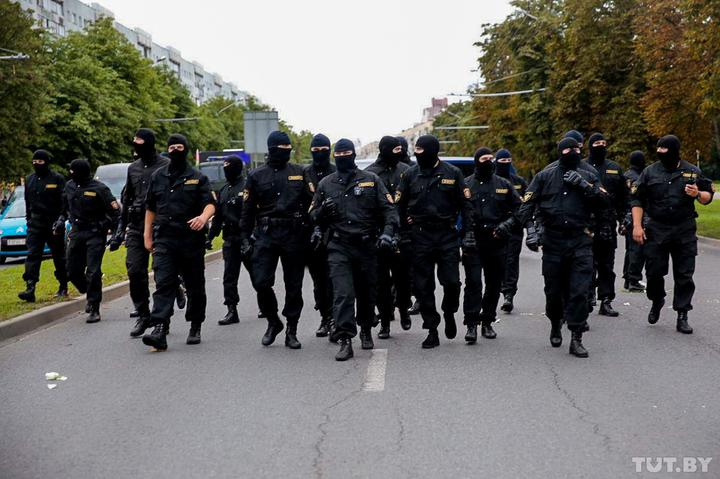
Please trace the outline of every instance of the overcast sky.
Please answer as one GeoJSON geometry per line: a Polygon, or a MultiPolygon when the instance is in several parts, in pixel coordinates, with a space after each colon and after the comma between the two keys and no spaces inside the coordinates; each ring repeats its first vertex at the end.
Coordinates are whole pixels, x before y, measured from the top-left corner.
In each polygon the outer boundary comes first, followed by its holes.
{"type": "Polygon", "coordinates": [[[451,92],[465,92],[468,85],[478,80],[477,74],[470,71],[475,68],[479,50],[472,44],[480,38],[481,24],[501,21],[511,11],[507,1],[467,0],[263,0],[180,2],[173,0],[97,0],[100,4],[113,11],[117,20],[131,28],[138,27],[149,32],[158,44],[175,46],[186,59],[195,61],[277,108],[281,117],[296,128],[325,133],[334,141],[343,136],[368,142],[379,139],[383,134],[396,133],[420,121],[423,107],[428,106],[432,97],[441,97],[451,92]]]}

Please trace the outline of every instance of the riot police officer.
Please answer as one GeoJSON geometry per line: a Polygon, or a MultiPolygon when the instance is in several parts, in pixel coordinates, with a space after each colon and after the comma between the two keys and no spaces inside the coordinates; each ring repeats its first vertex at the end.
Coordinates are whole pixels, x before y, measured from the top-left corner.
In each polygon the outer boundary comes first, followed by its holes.
{"type": "Polygon", "coordinates": [[[67,297],[67,279],[65,252],[65,218],[63,214],[66,208],[65,185],[64,177],[50,168],[52,157],[50,153],[44,150],[38,150],[33,153],[32,162],[35,171],[26,178],[24,195],[26,207],[27,231],[26,246],[28,253],[26,258],[23,279],[26,283],[26,290],[17,294],[20,299],[29,302],[36,302],[35,290],[40,274],[40,269],[45,246],[49,245],[55,268],[55,276],[59,284],[56,297],[67,297]]]}
{"type": "Polygon", "coordinates": [[[456,224],[460,214],[466,231],[472,231],[472,218],[469,207],[470,191],[465,185],[462,173],[458,168],[439,160],[440,143],[432,134],[419,137],[415,146],[416,165],[412,166],[402,177],[396,196],[401,220],[409,226],[413,250],[413,285],[420,304],[420,309],[423,320],[423,328],[428,330],[428,335],[421,347],[428,349],[439,346],[438,327],[441,319],[436,309],[435,298],[435,267],[438,267],[438,278],[444,290],[442,306],[446,337],[451,340],[457,335],[457,328],[454,315],[458,311],[461,288],[459,273],[460,254],[459,249],[460,236],[456,224]]]}
{"type": "Polygon", "coordinates": [[[692,308],[692,299],[695,288],[693,277],[697,252],[697,245],[695,200],[704,206],[712,202],[714,191],[712,182],[703,175],[699,168],[681,159],[680,154],[681,141],[675,136],[669,135],[660,139],[657,144],[657,155],[659,160],[645,169],[632,188],[633,239],[644,247],[646,260],[647,294],[652,303],[648,319],[649,324],[656,324],[665,301],[664,277],[668,272],[670,256],[672,260],[674,284],[673,308],[677,313],[676,331],[690,335],[694,330],[688,325],[688,313],[692,308]],[[644,213],[648,217],[643,221],[644,213]]]}
{"type": "MultiPolygon", "coordinates": [[[[396,304],[399,311],[401,327],[405,330],[409,330],[411,326],[411,319],[408,311],[411,305],[410,278],[410,257],[397,249],[379,252],[379,257],[377,304],[381,320],[381,328],[378,334],[378,338],[387,340],[390,336],[390,323],[394,318],[394,312],[396,304]]],[[[376,174],[382,181],[386,189],[390,192],[396,192],[402,176],[410,167],[401,161],[404,156],[401,143],[396,137],[384,136],[379,143],[380,153],[376,161],[365,170],[376,174]]],[[[396,244],[400,245],[401,237],[396,237],[396,244]]]]}
{"type": "Polygon", "coordinates": [[[135,311],[132,316],[138,315],[136,323],[130,334],[133,338],[141,336],[149,326],[150,310],[149,302],[150,296],[148,274],[149,252],[145,249],[144,241],[145,202],[151,177],[154,172],[168,164],[168,160],[156,153],[156,138],[153,130],[142,128],[135,133],[132,145],[137,159],[129,165],[126,182],[122,195],[122,201],[123,207],[121,228],[112,240],[111,249],[116,248],[123,239],[123,232],[126,249],[126,266],[128,275],[130,295],[135,311]]]}
{"type": "Polygon", "coordinates": [[[209,233],[207,247],[211,248],[212,240],[222,232],[223,238],[223,254],[224,266],[223,281],[224,303],[227,308],[227,313],[224,318],[218,321],[218,325],[227,325],[239,323],[237,308],[240,299],[238,292],[238,282],[241,266],[244,259],[241,253],[242,236],[240,232],[240,225],[243,206],[243,192],[244,188],[243,171],[243,160],[237,156],[232,155],[224,159],[223,169],[227,182],[218,193],[216,210],[209,233]]]}
{"type": "Polygon", "coordinates": [[[187,139],[183,135],[175,134],[168,138],[169,164],[157,170],[151,177],[145,207],[144,243],[147,250],[153,252],[153,266],[156,289],[153,295],[153,306],[150,318],[150,325],[155,327],[152,332],[143,336],[143,343],[161,352],[167,349],[166,338],[180,276],[185,284],[187,295],[186,320],[191,323],[186,343],[192,345],[201,343],[201,326],[205,319],[206,307],[204,247],[206,239],[206,225],[215,212],[214,200],[208,178],[188,163],[187,158],[189,150],[187,139]]]}
{"type": "MultiPolygon", "coordinates": [[[[315,304],[315,309],[319,311],[322,320],[316,332],[316,337],[327,337],[332,327],[333,309],[332,303],[333,299],[326,248],[327,240],[320,229],[316,226],[311,237],[312,248],[309,254],[308,269],[312,279],[315,304]]],[[[328,137],[322,134],[316,134],[311,141],[310,150],[313,162],[305,168],[305,174],[311,183],[316,186],[323,179],[337,170],[330,160],[331,152],[331,143],[328,137]]]]}
{"type": "Polygon", "coordinates": [[[607,205],[596,216],[595,221],[593,243],[593,283],[591,287],[590,302],[596,297],[600,300],[599,314],[611,317],[616,317],[620,314],[612,308],[612,302],[615,297],[615,251],[617,247],[617,221],[622,222],[626,216],[628,203],[628,192],[622,169],[619,164],[607,158],[607,141],[601,133],[593,133],[588,140],[589,150],[588,163],[597,170],[600,183],[606,192],[607,205]]]}
{"type": "Polygon", "coordinates": [[[270,346],[284,327],[278,315],[278,302],[273,289],[278,261],[282,263],[286,296],[282,313],[287,322],[285,345],[292,349],[301,349],[301,344],[297,338],[297,327],[303,305],[302,285],[306,260],[304,256],[308,239],[308,222],[307,213],[315,186],[306,178],[303,166],[289,163],[292,147],[289,136],[285,132],[275,131],[269,135],[267,142],[269,152],[266,164],[250,172],[243,192],[245,205],[243,209],[241,226],[242,242],[242,253],[246,256],[252,255],[252,282],[257,293],[260,311],[267,317],[268,327],[262,339],[262,345],[270,346]],[[255,239],[254,245],[250,243],[251,232],[255,239]]]}
{"type": "Polygon", "coordinates": [[[76,159],[71,162],[69,171],[71,179],[66,185],[66,192],[68,213],[71,229],[68,238],[67,261],[68,276],[79,292],[87,294],[87,323],[95,323],[101,320],[100,311],[100,303],[102,299],[102,262],[105,250],[107,234],[109,230],[116,231],[120,220],[121,211],[118,203],[107,186],[91,177],[90,164],[85,159],[76,159]]]}
{"type": "Polygon", "coordinates": [[[362,349],[374,348],[371,333],[372,316],[374,315],[377,273],[377,249],[394,250],[393,238],[398,224],[397,212],[392,203],[393,199],[378,176],[371,172],[358,170],[354,162],[356,154],[353,143],[347,139],[341,139],[336,143],[334,152],[337,171],[322,180],[316,192],[310,209],[313,220],[322,228],[329,230],[328,259],[333,286],[335,328],[332,335],[342,343],[335,360],[342,361],[353,358],[352,339],[357,333],[357,324],[361,330],[362,349]]]}
{"type": "MultiPolygon", "coordinates": [[[[519,278],[519,269],[520,255],[522,250],[523,232],[521,228],[515,228],[507,241],[505,271],[502,282],[501,291],[504,297],[504,301],[501,309],[505,312],[509,313],[513,311],[514,307],[514,298],[517,293],[517,286],[519,278]]],[[[518,175],[514,172],[512,167],[513,163],[512,154],[506,149],[500,149],[495,154],[495,173],[499,176],[509,181],[512,185],[515,192],[522,198],[527,188],[527,181],[522,177],[518,175]]]]}
{"type": "Polygon", "coordinates": [[[405,164],[410,165],[412,164],[408,151],[409,147],[407,139],[403,136],[398,136],[396,137],[400,144],[401,148],[400,161],[405,164]]]}
{"type": "Polygon", "coordinates": [[[597,177],[587,170],[580,167],[580,147],[574,138],[565,138],[558,144],[559,160],[555,165],[545,169],[536,175],[529,186],[519,213],[521,223],[525,224],[536,210],[544,229],[542,241],[543,250],[542,271],[545,280],[546,314],[551,322],[550,342],[553,347],[560,347],[562,343],[561,327],[563,318],[572,334],[569,352],[578,357],[588,357],[588,352],[582,343],[582,336],[587,327],[588,310],[587,305],[588,294],[592,278],[592,214],[604,206],[606,194],[600,189],[597,177]]]}
{"type": "Polygon", "coordinates": [[[521,200],[512,183],[506,179],[495,174],[494,154],[489,148],[481,147],[474,154],[475,172],[464,181],[471,194],[470,200],[474,229],[467,231],[463,244],[463,262],[466,279],[463,308],[467,330],[465,340],[472,345],[477,341],[477,325],[481,324],[482,337],[493,339],[497,336],[491,324],[496,320],[496,312],[506,265],[506,251],[509,240],[519,227],[516,216],[521,200]],[[483,292],[483,274],[485,281],[485,289],[483,292]]]}
{"type": "MultiPolygon", "coordinates": [[[[620,230],[625,237],[625,252],[623,272],[624,288],[630,292],[645,292],[645,286],[642,282],[645,263],[645,259],[643,251],[643,246],[634,241],[632,237],[633,230],[632,223],[632,215],[630,206],[628,206],[628,211],[622,224],[620,230]]],[[[645,154],[641,151],[635,151],[630,154],[629,161],[630,167],[625,171],[624,176],[629,191],[635,183],[646,166],[645,154]]],[[[628,197],[628,205],[629,205],[632,198],[628,197]]]]}

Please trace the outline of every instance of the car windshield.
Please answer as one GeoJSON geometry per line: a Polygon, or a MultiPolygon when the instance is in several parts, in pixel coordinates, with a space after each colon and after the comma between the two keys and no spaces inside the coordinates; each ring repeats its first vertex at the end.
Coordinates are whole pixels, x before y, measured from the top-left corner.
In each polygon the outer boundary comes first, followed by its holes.
{"type": "Polygon", "coordinates": [[[210,165],[206,167],[201,167],[201,172],[207,176],[210,182],[215,182],[225,178],[221,178],[220,171],[221,167],[214,165],[210,165]]]}
{"type": "Polygon", "coordinates": [[[4,218],[8,219],[15,218],[24,218],[26,214],[25,201],[20,199],[13,202],[8,208],[7,212],[4,218]]]}
{"type": "Polygon", "coordinates": [[[119,200],[121,195],[122,190],[125,185],[125,177],[121,178],[106,178],[101,180],[111,191],[114,197],[119,200]]]}

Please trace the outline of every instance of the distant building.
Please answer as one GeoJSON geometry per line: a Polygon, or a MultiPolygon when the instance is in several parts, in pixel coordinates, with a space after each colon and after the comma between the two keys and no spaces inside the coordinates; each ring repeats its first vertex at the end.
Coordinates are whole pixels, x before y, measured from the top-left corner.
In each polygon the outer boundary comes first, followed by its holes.
{"type": "Polygon", "coordinates": [[[430,107],[425,108],[423,111],[422,123],[424,123],[432,120],[441,113],[448,107],[448,102],[447,98],[439,98],[441,99],[432,98],[432,102],[430,107]]]}
{"type": "MultiPolygon", "coordinates": [[[[183,84],[187,87],[196,103],[200,104],[215,97],[222,96],[232,100],[244,100],[249,93],[239,90],[233,82],[225,82],[219,74],[205,71],[201,64],[184,59],[179,51],[172,47],[165,47],[153,42],[151,34],[138,28],[132,29],[114,21],[115,28],[126,37],[131,44],[146,58],[157,64],[163,64],[176,74],[183,84]]],[[[31,12],[40,27],[58,36],[64,36],[71,32],[80,31],[102,17],[114,18],[114,13],[95,2],[89,5],[77,0],[12,0],[31,12]]]]}

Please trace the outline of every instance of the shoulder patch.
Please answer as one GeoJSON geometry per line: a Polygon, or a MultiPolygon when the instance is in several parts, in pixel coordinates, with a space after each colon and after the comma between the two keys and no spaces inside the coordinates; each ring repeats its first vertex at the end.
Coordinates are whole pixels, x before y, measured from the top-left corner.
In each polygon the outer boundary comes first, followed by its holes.
{"type": "Polygon", "coordinates": [[[631,190],[631,194],[636,194],[638,189],[637,185],[632,185],[631,190]]]}
{"type": "Polygon", "coordinates": [[[84,196],[91,197],[96,197],[97,195],[97,193],[93,191],[84,191],[83,194],[84,196]]]}
{"type": "Polygon", "coordinates": [[[506,188],[497,188],[496,191],[496,193],[501,194],[507,194],[509,190],[506,188]]]}
{"type": "Polygon", "coordinates": [[[456,179],[452,179],[444,178],[441,180],[441,184],[446,185],[455,185],[456,183],[456,179]]]}
{"type": "Polygon", "coordinates": [[[375,186],[375,182],[362,182],[357,185],[362,188],[367,187],[373,187],[375,186]]]}
{"type": "Polygon", "coordinates": [[[386,193],[386,197],[389,203],[394,204],[394,201],[392,195],[390,193],[386,193]]]}
{"type": "MultiPolygon", "coordinates": [[[[470,199],[472,196],[471,192],[469,188],[465,187],[463,191],[464,196],[466,199],[470,199]]],[[[452,180],[454,185],[455,180],[452,180]]],[[[444,179],[443,181],[445,181],[444,179]]]]}
{"type": "Polygon", "coordinates": [[[288,176],[288,181],[301,181],[303,180],[303,176],[301,175],[291,175],[293,176],[288,176]]]}
{"type": "Polygon", "coordinates": [[[522,200],[525,202],[529,201],[533,196],[535,192],[529,191],[527,192],[526,192],[522,200]]]}
{"type": "Polygon", "coordinates": [[[183,183],[186,185],[198,185],[200,181],[199,179],[188,179],[183,183]]]}
{"type": "Polygon", "coordinates": [[[401,197],[401,192],[397,191],[395,195],[394,202],[397,203],[400,201],[401,197]]]}
{"type": "Polygon", "coordinates": [[[248,201],[250,194],[249,190],[245,189],[242,192],[243,201],[248,201]]]}
{"type": "Polygon", "coordinates": [[[46,184],[45,187],[47,189],[55,189],[59,186],[56,184],[46,184]]]}

